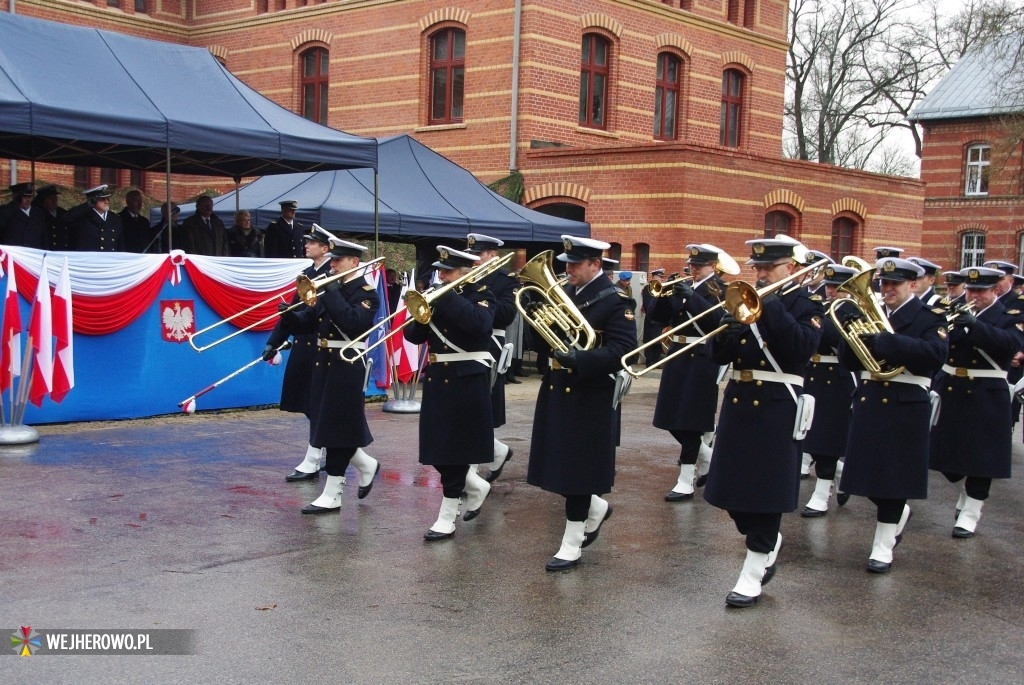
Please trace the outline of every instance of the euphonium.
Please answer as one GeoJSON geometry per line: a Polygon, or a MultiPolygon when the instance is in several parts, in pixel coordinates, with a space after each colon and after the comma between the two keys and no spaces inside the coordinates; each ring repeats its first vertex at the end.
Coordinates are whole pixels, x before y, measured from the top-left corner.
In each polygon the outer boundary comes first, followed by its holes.
{"type": "Polygon", "coordinates": [[[851,295],[850,299],[836,299],[829,307],[828,314],[849,346],[867,371],[877,378],[884,379],[892,378],[904,372],[905,366],[893,366],[881,359],[876,359],[860,337],[865,334],[894,333],[871,289],[871,282],[874,276],[874,266],[862,271],[838,287],[837,291],[851,295]],[[843,305],[854,306],[861,315],[849,319],[844,323],[837,314],[837,310],[843,305]]]}
{"type": "Polygon", "coordinates": [[[554,350],[568,352],[570,348],[585,350],[592,349],[596,343],[596,333],[563,289],[563,284],[554,274],[552,266],[553,251],[549,250],[540,253],[529,260],[520,272],[519,277],[524,285],[516,292],[516,307],[525,320],[547,343],[554,350]],[[528,295],[535,299],[527,304],[522,299],[528,295]]]}

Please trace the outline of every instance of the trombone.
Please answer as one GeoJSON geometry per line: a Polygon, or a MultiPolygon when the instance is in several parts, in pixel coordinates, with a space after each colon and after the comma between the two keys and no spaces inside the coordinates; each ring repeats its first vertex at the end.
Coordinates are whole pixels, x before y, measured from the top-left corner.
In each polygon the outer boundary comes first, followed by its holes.
{"type": "MultiPolygon", "coordinates": [[[[795,282],[797,287],[802,287],[802,280],[805,275],[827,264],[830,260],[822,259],[797,271],[781,280],[758,289],[748,283],[741,281],[732,282],[726,288],[722,301],[672,328],[665,331],[657,337],[632,350],[621,357],[620,364],[633,378],[638,378],[712,338],[729,326],[722,325],[690,342],[639,371],[634,371],[628,360],[654,344],[660,344],[707,315],[719,309],[723,309],[740,323],[749,325],[756,322],[762,314],[762,298],[795,282]]],[[[789,288],[783,294],[789,293],[789,288]]]]}
{"type": "Polygon", "coordinates": [[[686,276],[663,282],[654,280],[647,284],[651,294],[655,297],[665,297],[671,295],[673,286],[680,283],[688,282],[693,283],[693,276],[686,276]]]}
{"type": "Polygon", "coordinates": [[[327,285],[344,278],[353,273],[384,261],[385,257],[380,257],[338,274],[311,279],[304,274],[300,274],[296,279],[296,285],[292,288],[231,315],[189,335],[188,342],[195,351],[200,353],[224,342],[240,334],[253,329],[300,306],[315,306],[318,296],[318,291],[327,285]],[[194,339],[216,328],[232,321],[292,292],[297,293],[299,301],[283,310],[276,312],[205,345],[199,346],[194,339]]]}
{"type": "Polygon", "coordinates": [[[386,342],[414,321],[423,324],[429,324],[432,318],[432,310],[431,303],[451,291],[459,289],[470,283],[475,283],[505,266],[515,258],[517,252],[513,251],[501,257],[495,257],[473,268],[467,273],[453,281],[430,288],[421,293],[411,289],[405,294],[404,299],[409,316],[400,326],[394,328],[370,345],[361,347],[378,330],[383,331],[399,312],[394,313],[375,325],[340,349],[340,357],[347,362],[355,362],[367,356],[370,352],[386,342]]]}

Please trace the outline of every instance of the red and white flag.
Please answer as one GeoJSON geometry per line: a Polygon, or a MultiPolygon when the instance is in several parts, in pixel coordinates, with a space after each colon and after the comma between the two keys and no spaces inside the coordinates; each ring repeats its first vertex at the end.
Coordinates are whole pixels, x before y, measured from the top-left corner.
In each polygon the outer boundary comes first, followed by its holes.
{"type": "Polygon", "coordinates": [[[20,376],[21,352],[21,343],[20,334],[23,330],[21,319],[13,259],[10,253],[7,253],[6,265],[7,279],[7,291],[5,300],[3,324],[0,330],[0,373],[0,391],[4,391],[11,387],[14,376],[20,376]]]}
{"type": "Polygon", "coordinates": [[[38,407],[42,405],[43,399],[51,390],[53,373],[52,338],[52,320],[51,297],[46,267],[44,258],[40,272],[39,280],[29,328],[34,354],[34,364],[31,378],[30,401],[38,407]]]}
{"type": "Polygon", "coordinates": [[[75,385],[73,355],[73,322],[70,279],[68,260],[65,256],[63,267],[54,293],[53,312],[53,334],[56,340],[56,353],[53,372],[51,399],[58,404],[75,385]]]}
{"type": "MultiPolygon", "coordinates": [[[[411,382],[419,369],[419,350],[418,346],[405,340],[402,331],[398,331],[388,342],[388,346],[392,363],[396,369],[398,381],[406,384],[411,382]]],[[[405,295],[409,288],[409,283],[415,283],[413,276],[403,285],[396,315],[392,323],[392,331],[400,328],[409,317],[409,313],[405,303],[405,295]]]]}

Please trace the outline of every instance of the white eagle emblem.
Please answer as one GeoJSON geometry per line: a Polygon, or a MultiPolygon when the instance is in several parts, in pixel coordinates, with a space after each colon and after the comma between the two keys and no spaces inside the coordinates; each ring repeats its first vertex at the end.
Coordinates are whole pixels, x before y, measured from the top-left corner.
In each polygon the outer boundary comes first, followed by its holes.
{"type": "Polygon", "coordinates": [[[186,338],[193,329],[194,318],[192,308],[188,306],[182,308],[181,302],[174,302],[173,307],[169,306],[165,306],[162,312],[162,320],[164,328],[164,337],[169,340],[173,340],[180,342],[186,338]]]}

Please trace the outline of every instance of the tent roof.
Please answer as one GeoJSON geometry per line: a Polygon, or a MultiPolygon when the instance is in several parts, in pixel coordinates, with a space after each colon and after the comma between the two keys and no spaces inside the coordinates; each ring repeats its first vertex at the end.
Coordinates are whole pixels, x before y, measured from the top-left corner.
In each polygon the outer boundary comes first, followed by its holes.
{"type": "MultiPolygon", "coordinates": [[[[561,234],[590,236],[590,224],[551,216],[526,208],[499,195],[482,184],[468,171],[407,135],[383,139],[378,145],[379,193],[379,233],[385,239],[398,240],[431,237],[464,238],[467,232],[480,232],[503,240],[513,245],[534,242],[559,242],[561,234]]],[[[299,206],[297,218],[307,224],[314,222],[335,233],[372,235],[374,231],[374,177],[372,171],[364,169],[262,177],[240,189],[238,206],[252,212],[254,225],[262,227],[279,217],[281,200],[296,200],[299,206]]],[[[230,226],[235,208],[234,192],[215,198],[214,211],[230,226]]],[[[194,213],[194,205],[181,205],[182,217],[194,213]]]]}
{"type": "Polygon", "coordinates": [[[273,103],[235,78],[205,49],[146,40],[115,33],[0,13],[0,157],[79,165],[164,171],[169,148],[173,172],[238,177],[323,169],[376,167],[376,142],[315,124],[273,103]]]}

